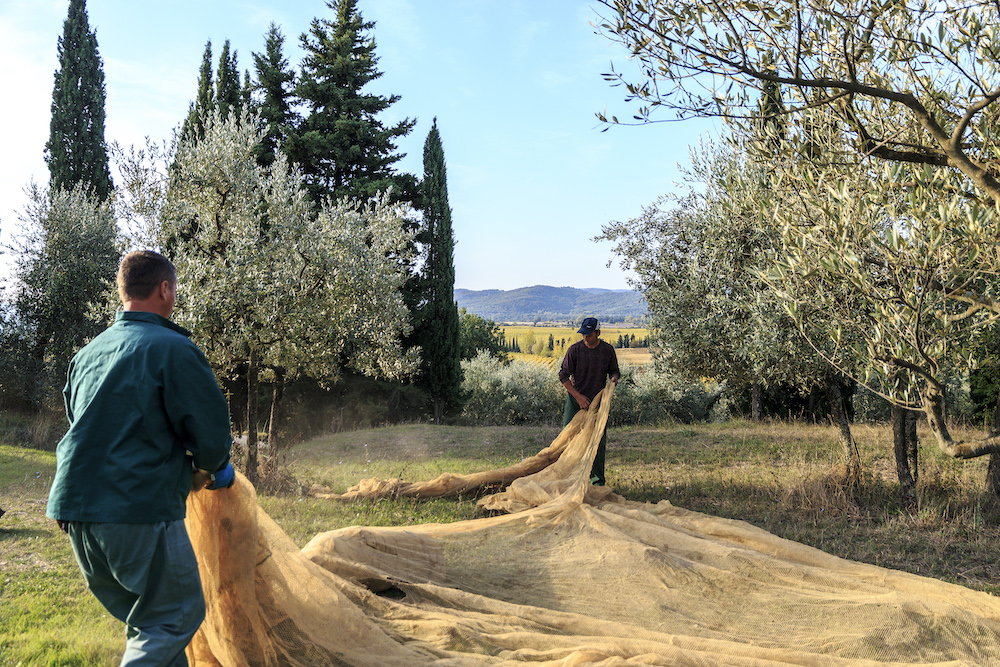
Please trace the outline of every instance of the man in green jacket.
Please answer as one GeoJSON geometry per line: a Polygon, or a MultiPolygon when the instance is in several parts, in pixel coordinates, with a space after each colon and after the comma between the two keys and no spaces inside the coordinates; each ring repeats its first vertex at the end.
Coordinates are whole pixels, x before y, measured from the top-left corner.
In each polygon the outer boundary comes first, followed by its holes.
{"type": "Polygon", "coordinates": [[[82,349],[71,362],[63,397],[70,428],[56,448],[57,466],[46,513],[69,534],[75,556],[91,591],[112,615],[127,624],[127,642],[121,665],[186,665],[185,648],[205,617],[205,605],[195,556],[184,525],[187,495],[192,488],[195,470],[216,472],[210,476],[198,475],[199,485],[212,489],[229,488],[235,478],[228,458],[232,441],[227,402],[203,353],[189,339],[190,333],[170,321],[176,290],[175,268],[166,258],[149,250],[126,254],[118,268],[117,287],[123,306],[112,325],[82,349]]]}

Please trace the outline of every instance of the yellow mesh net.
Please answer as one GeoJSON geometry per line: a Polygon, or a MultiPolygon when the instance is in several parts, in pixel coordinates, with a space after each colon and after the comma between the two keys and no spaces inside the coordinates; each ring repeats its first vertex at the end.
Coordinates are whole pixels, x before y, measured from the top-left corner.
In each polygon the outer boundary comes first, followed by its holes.
{"type": "MultiPolygon", "coordinates": [[[[514,480],[504,491],[481,500],[484,509],[507,513],[465,522],[391,528],[354,527],[318,535],[301,551],[257,505],[252,486],[242,477],[230,491],[191,493],[187,525],[198,556],[209,612],[187,653],[193,666],[291,665],[416,666],[513,665],[560,666],[687,665],[693,666],[1000,665],[1000,599],[955,585],[840,559],[745,524],[680,509],[663,500],[656,505],[631,502],[589,482],[590,466],[608,413],[613,387],[608,387],[591,410],[580,412],[555,443],[562,455],[541,471],[514,480]]],[[[445,494],[470,480],[448,476],[423,484],[419,495],[445,494]]]]}

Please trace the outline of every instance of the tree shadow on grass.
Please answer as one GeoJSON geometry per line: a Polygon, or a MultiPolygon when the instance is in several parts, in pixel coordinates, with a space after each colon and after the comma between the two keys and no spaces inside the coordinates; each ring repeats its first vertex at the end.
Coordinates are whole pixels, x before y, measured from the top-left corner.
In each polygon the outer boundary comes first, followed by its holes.
{"type": "Polygon", "coordinates": [[[50,536],[49,531],[34,528],[14,527],[5,527],[0,519],[0,542],[26,540],[33,540],[46,538],[50,536]]]}

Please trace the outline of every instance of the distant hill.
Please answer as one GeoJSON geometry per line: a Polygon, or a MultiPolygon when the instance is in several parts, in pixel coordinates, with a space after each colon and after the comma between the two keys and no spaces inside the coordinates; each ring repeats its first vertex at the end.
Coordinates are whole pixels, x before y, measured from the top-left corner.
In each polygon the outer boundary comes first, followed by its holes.
{"type": "Polygon", "coordinates": [[[593,288],[552,287],[539,285],[511,290],[480,290],[454,289],[455,298],[460,308],[496,322],[575,321],[580,318],[590,316],[598,317],[602,322],[620,322],[637,320],[645,316],[647,309],[645,300],[641,294],[632,290],[614,290],[593,288]]]}

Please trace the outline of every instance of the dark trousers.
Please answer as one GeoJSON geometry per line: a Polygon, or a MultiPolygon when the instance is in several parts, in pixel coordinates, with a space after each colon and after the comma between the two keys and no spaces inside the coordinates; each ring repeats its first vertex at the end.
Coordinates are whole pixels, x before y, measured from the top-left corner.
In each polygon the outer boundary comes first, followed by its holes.
{"type": "Polygon", "coordinates": [[[206,611],[197,561],[183,521],[179,520],[147,524],[93,523],[69,522],[68,532],[75,556],[91,592],[113,616],[126,624],[126,648],[120,665],[168,667],[188,667],[185,649],[205,617],[206,611]]]}
{"type": "MultiPolygon", "coordinates": [[[[605,458],[607,437],[606,428],[603,433],[596,453],[591,472],[591,482],[596,485],[601,486],[605,485],[605,458]]],[[[564,427],[568,424],[580,409],[579,405],[573,397],[567,394],[564,410],[564,427]]]]}

